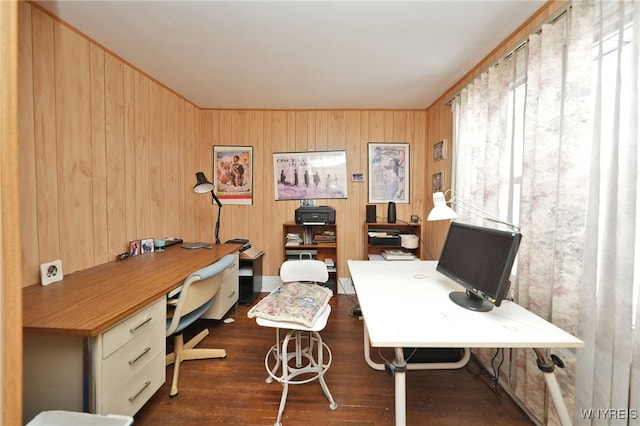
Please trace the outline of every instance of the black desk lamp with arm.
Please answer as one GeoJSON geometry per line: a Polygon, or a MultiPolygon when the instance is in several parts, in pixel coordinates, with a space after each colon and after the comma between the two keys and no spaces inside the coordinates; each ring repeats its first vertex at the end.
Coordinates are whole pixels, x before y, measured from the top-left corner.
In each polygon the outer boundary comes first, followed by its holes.
{"type": "Polygon", "coordinates": [[[214,187],[213,183],[209,182],[202,171],[196,173],[197,182],[193,188],[194,192],[199,193],[205,193],[210,192],[212,197],[212,203],[215,202],[218,207],[218,214],[216,223],[215,228],[215,244],[220,244],[219,232],[220,224],[220,217],[222,204],[215,194],[214,187]]]}

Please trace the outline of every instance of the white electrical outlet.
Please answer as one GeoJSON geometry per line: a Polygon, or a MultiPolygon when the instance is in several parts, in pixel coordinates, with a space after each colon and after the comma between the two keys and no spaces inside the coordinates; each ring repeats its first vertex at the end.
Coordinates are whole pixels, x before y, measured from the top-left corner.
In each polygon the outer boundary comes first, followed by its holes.
{"type": "Polygon", "coordinates": [[[40,269],[41,285],[45,286],[63,279],[62,263],[60,259],[58,259],[51,262],[44,263],[40,265],[40,269]]]}

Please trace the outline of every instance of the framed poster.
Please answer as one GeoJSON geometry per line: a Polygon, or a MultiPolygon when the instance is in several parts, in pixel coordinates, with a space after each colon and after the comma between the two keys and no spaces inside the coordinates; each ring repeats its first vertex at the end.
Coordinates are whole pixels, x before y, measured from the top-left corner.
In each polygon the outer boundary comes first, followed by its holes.
{"type": "Polygon", "coordinates": [[[213,160],[214,170],[214,191],[219,200],[224,204],[234,204],[249,205],[253,204],[253,146],[214,146],[213,160]]]}
{"type": "Polygon", "coordinates": [[[370,143],[368,145],[368,203],[385,203],[391,201],[398,203],[409,203],[410,173],[409,163],[410,155],[410,147],[409,143],[370,143]]]}
{"type": "Polygon", "coordinates": [[[309,152],[274,153],[273,156],[275,200],[296,200],[319,199],[347,198],[346,151],[313,151],[309,152]]]}

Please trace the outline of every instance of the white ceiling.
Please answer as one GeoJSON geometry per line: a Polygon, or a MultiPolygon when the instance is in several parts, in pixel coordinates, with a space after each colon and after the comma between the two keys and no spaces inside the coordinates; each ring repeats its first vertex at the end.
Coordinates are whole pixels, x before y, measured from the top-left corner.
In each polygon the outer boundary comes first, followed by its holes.
{"type": "Polygon", "coordinates": [[[456,0],[404,1],[246,1],[144,1],[46,0],[38,3],[131,64],[202,108],[291,109],[425,109],[544,4],[545,0],[460,1],[456,0]]]}

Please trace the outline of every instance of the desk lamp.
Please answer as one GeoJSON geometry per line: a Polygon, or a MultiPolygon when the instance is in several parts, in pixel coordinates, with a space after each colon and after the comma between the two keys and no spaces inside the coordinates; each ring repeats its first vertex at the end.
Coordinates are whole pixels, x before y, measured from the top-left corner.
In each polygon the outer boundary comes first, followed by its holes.
{"type": "Polygon", "coordinates": [[[210,192],[212,197],[212,203],[215,202],[218,206],[218,214],[216,223],[215,228],[215,244],[220,244],[219,232],[220,222],[220,217],[222,204],[215,194],[214,185],[210,182],[207,179],[202,171],[196,173],[197,182],[193,188],[194,192],[199,193],[206,193],[210,192]]]}
{"type": "Polygon", "coordinates": [[[461,199],[454,195],[451,189],[446,192],[447,193],[435,192],[433,195],[434,206],[427,217],[427,221],[449,220],[457,218],[458,214],[450,207],[447,204],[455,205],[476,215],[486,220],[505,225],[518,233],[520,230],[519,226],[513,224],[502,220],[495,216],[461,199]],[[452,194],[448,202],[446,199],[446,194],[451,192],[452,194]]]}

